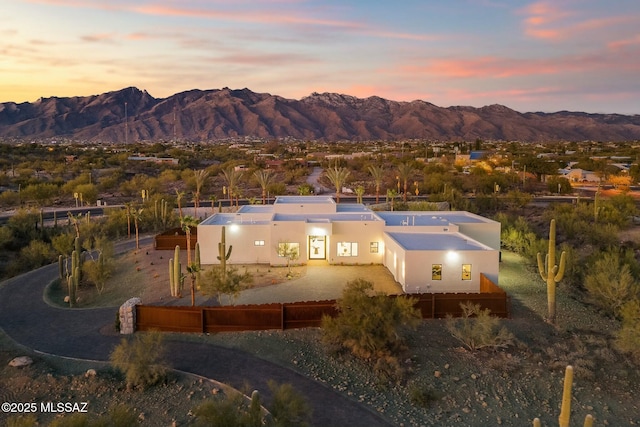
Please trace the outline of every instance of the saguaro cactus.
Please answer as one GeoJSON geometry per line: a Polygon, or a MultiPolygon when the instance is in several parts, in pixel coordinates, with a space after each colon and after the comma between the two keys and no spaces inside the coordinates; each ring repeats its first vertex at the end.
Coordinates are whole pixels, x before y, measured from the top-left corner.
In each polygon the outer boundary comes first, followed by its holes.
{"type": "Polygon", "coordinates": [[[543,263],[541,252],[537,254],[537,259],[539,271],[542,279],[546,281],[547,288],[548,310],[548,321],[555,324],[556,314],[556,284],[563,278],[566,264],[566,255],[564,251],[561,253],[559,266],[556,262],[556,231],[555,218],[550,221],[548,252],[543,263]]]}
{"type": "Polygon", "coordinates": [[[195,247],[195,261],[194,261],[197,268],[196,275],[196,288],[200,290],[201,284],[201,267],[202,269],[201,262],[200,247],[199,242],[196,242],[195,247]]]}
{"type": "MultiPolygon", "coordinates": [[[[561,411],[558,419],[559,423],[559,427],[570,427],[570,420],[573,376],[573,367],[569,364],[566,368],[563,386],[563,392],[561,406],[561,411]]],[[[593,427],[593,417],[589,413],[585,418],[583,426],[586,427],[593,427]]],[[[535,418],[533,421],[533,427],[541,427],[541,423],[539,418],[535,418]]]]}
{"type": "Polygon", "coordinates": [[[63,280],[65,276],[64,273],[64,257],[61,255],[59,255],[58,258],[58,262],[59,276],[60,280],[63,280]]]}
{"type": "Polygon", "coordinates": [[[225,226],[222,226],[221,231],[221,240],[218,245],[219,254],[217,258],[220,262],[223,273],[223,277],[226,276],[226,262],[229,258],[231,254],[232,250],[232,245],[229,246],[228,251],[226,248],[226,231],[225,226]]]}
{"type": "Polygon", "coordinates": [[[174,284],[176,291],[176,297],[182,297],[181,293],[182,291],[182,278],[180,258],[180,248],[177,244],[174,250],[174,256],[173,260],[174,264],[173,269],[174,284]]]}
{"type": "Polygon", "coordinates": [[[174,262],[172,257],[169,261],[169,275],[170,293],[172,297],[173,297],[177,296],[175,283],[173,270],[174,266],[174,262]]]}
{"type": "Polygon", "coordinates": [[[73,275],[69,275],[67,278],[67,283],[69,300],[69,304],[70,308],[75,306],[76,296],[75,279],[73,275]]]}

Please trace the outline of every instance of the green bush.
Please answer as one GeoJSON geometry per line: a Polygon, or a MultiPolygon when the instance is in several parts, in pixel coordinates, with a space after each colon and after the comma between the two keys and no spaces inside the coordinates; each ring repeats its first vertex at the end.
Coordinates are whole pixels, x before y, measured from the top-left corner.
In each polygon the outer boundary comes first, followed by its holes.
{"type": "Polygon", "coordinates": [[[640,300],[635,299],[628,302],[621,307],[620,314],[622,321],[622,325],[620,331],[617,332],[616,341],[617,348],[622,351],[631,353],[638,363],[640,363],[640,300]]]}
{"type": "Polygon", "coordinates": [[[343,291],[342,298],[337,301],[338,316],[334,317],[325,316],[322,320],[322,326],[323,340],[330,345],[337,345],[348,349],[356,356],[369,361],[374,358],[381,352],[396,353],[401,347],[403,341],[400,333],[403,327],[413,328],[418,324],[420,317],[419,311],[414,308],[415,300],[411,298],[401,297],[391,298],[381,293],[373,293],[373,284],[363,279],[357,279],[348,283],[343,291]]]}
{"type": "Polygon", "coordinates": [[[211,427],[305,427],[309,425],[308,421],[311,415],[311,409],[307,401],[289,384],[277,384],[274,380],[269,380],[268,385],[272,395],[271,403],[267,408],[269,415],[264,412],[260,403],[260,396],[257,390],[253,392],[250,401],[240,394],[234,394],[207,400],[195,408],[193,412],[196,417],[195,425],[211,427]]]}
{"type": "Polygon", "coordinates": [[[619,315],[622,306],[630,300],[637,299],[640,295],[640,286],[635,280],[631,273],[630,265],[625,263],[621,257],[617,249],[613,249],[599,255],[592,267],[588,269],[585,277],[584,284],[589,296],[589,300],[597,306],[601,308],[611,315],[619,315]]]}
{"type": "Polygon", "coordinates": [[[137,333],[130,339],[123,338],[121,342],[110,355],[111,364],[125,375],[128,389],[136,388],[143,389],[165,381],[167,376],[168,369],[164,361],[164,348],[162,335],[158,332],[149,332],[145,333],[137,333]]]}
{"type": "Polygon", "coordinates": [[[267,424],[277,427],[305,427],[309,425],[308,421],[312,415],[312,410],[307,401],[293,388],[291,384],[279,384],[270,379],[268,386],[272,394],[272,400],[268,408],[271,415],[270,420],[267,424]]]}

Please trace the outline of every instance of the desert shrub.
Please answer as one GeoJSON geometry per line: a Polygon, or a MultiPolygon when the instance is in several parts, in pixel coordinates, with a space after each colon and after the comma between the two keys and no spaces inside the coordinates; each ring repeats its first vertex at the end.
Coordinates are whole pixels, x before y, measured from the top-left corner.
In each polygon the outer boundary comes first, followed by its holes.
{"type": "Polygon", "coordinates": [[[618,251],[614,249],[603,253],[596,259],[592,267],[587,271],[584,282],[585,288],[587,289],[590,301],[610,314],[614,315],[618,315],[622,306],[631,299],[637,298],[640,294],[640,286],[635,280],[631,273],[630,266],[622,260],[618,251]]]}
{"type": "Polygon", "coordinates": [[[111,364],[125,375],[128,389],[134,388],[143,389],[165,381],[168,369],[164,361],[164,348],[162,336],[159,332],[151,332],[147,333],[137,333],[130,339],[123,338],[120,344],[116,346],[110,357],[111,364]]]}
{"type": "Polygon", "coordinates": [[[407,328],[415,328],[419,322],[420,316],[419,311],[414,308],[415,300],[410,298],[402,297],[391,298],[382,293],[374,293],[372,283],[362,279],[357,279],[348,283],[343,291],[342,297],[337,302],[338,315],[336,317],[324,316],[322,320],[322,331],[323,341],[330,346],[347,349],[357,357],[375,363],[379,358],[397,354],[403,346],[402,329],[407,328]]]}
{"type": "Polygon", "coordinates": [[[246,427],[248,405],[246,401],[242,395],[238,394],[231,396],[225,396],[224,398],[210,399],[204,402],[195,408],[193,412],[196,417],[195,426],[223,427],[246,427]]]}
{"type": "Polygon", "coordinates": [[[279,384],[270,379],[268,386],[272,394],[271,404],[266,408],[270,413],[266,414],[263,410],[260,401],[260,396],[257,390],[253,392],[250,401],[239,393],[231,394],[207,400],[195,408],[193,412],[196,417],[195,426],[220,427],[260,427],[264,426],[273,427],[304,427],[309,425],[308,421],[311,415],[311,409],[307,401],[289,384],[279,384]]]}
{"type": "Polygon", "coordinates": [[[446,327],[449,332],[469,349],[473,351],[483,348],[490,347],[494,348],[499,347],[507,347],[513,343],[514,337],[504,326],[500,328],[500,319],[490,316],[490,309],[481,309],[480,305],[469,302],[459,304],[462,309],[462,315],[459,319],[448,316],[446,322],[446,327]]]}
{"type": "Polygon", "coordinates": [[[545,364],[550,370],[558,370],[569,365],[573,366],[575,374],[582,378],[593,379],[595,375],[596,364],[596,360],[592,352],[597,345],[588,346],[584,341],[584,337],[574,335],[547,347],[544,351],[548,359],[545,364]]]}
{"type": "Polygon", "coordinates": [[[56,419],[51,422],[50,427],[90,427],[91,425],[89,418],[86,414],[82,413],[72,413],[74,414],[64,416],[56,419]]]}
{"type": "Polygon", "coordinates": [[[267,425],[278,427],[305,427],[309,425],[308,421],[312,414],[312,410],[307,401],[289,384],[279,384],[272,380],[269,380],[268,385],[272,395],[272,400],[268,408],[271,415],[267,425]]]}
{"type": "Polygon", "coordinates": [[[22,416],[16,416],[8,418],[6,422],[6,427],[30,427],[37,426],[38,422],[36,416],[32,414],[22,416]]]}
{"type": "Polygon", "coordinates": [[[616,333],[616,347],[621,351],[630,353],[640,363],[640,300],[636,299],[628,302],[621,307],[620,314],[622,321],[621,329],[616,333]]]}
{"type": "Polygon", "coordinates": [[[125,405],[117,405],[110,408],[107,413],[99,418],[91,424],[91,427],[127,427],[139,424],[138,418],[132,408],[125,405]]]}
{"type": "Polygon", "coordinates": [[[431,404],[439,399],[439,397],[435,391],[430,387],[424,384],[420,384],[416,382],[412,382],[412,383],[408,385],[407,390],[411,404],[423,408],[428,408],[431,404]]]}
{"type": "Polygon", "coordinates": [[[226,294],[229,306],[234,304],[235,300],[242,291],[251,288],[253,281],[253,276],[246,271],[243,273],[239,273],[237,268],[233,267],[228,268],[225,273],[222,267],[216,266],[205,272],[201,277],[200,286],[201,292],[205,295],[210,295],[215,296],[219,303],[222,304],[222,296],[226,294]]]}

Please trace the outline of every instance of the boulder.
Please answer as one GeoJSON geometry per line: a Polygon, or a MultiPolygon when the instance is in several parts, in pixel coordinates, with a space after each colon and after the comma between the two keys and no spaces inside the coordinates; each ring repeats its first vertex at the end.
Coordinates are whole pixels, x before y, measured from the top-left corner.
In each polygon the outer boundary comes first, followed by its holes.
{"type": "Polygon", "coordinates": [[[33,360],[30,357],[26,356],[18,356],[20,357],[16,357],[9,362],[9,366],[14,367],[21,368],[33,364],[33,360]]]}

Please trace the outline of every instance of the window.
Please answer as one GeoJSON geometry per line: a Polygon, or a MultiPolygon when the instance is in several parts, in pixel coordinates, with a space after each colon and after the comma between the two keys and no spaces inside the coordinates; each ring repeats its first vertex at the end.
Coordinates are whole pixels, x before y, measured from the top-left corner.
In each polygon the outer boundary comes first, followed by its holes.
{"type": "Polygon", "coordinates": [[[462,267],[462,280],[471,280],[471,269],[472,265],[470,264],[463,264],[462,267]]]}
{"type": "Polygon", "coordinates": [[[265,241],[263,240],[255,240],[254,242],[254,246],[263,246],[265,245],[265,241]]]}
{"type": "Polygon", "coordinates": [[[377,242],[370,242],[370,253],[378,253],[379,245],[379,243],[377,242]]]}
{"type": "Polygon", "coordinates": [[[358,256],[358,244],[354,242],[337,242],[337,256],[343,257],[347,257],[358,256]]]}
{"type": "Polygon", "coordinates": [[[299,243],[292,243],[288,242],[282,243],[278,243],[278,256],[282,257],[286,257],[292,260],[297,259],[299,255],[299,243]]]}
{"type": "Polygon", "coordinates": [[[432,280],[442,280],[442,264],[432,264],[432,280]]]}

